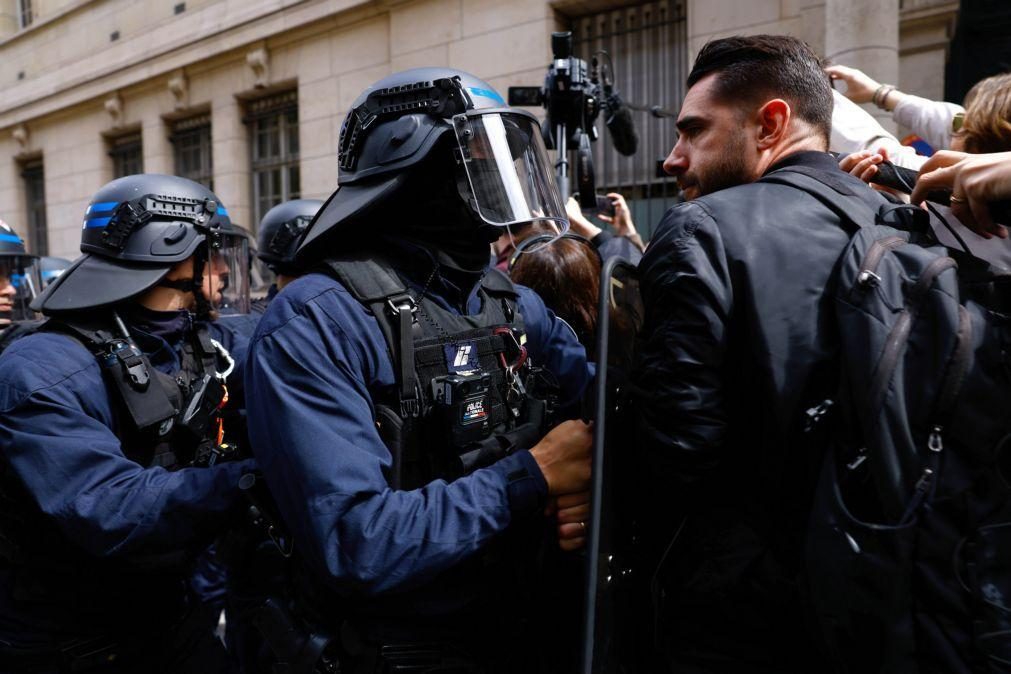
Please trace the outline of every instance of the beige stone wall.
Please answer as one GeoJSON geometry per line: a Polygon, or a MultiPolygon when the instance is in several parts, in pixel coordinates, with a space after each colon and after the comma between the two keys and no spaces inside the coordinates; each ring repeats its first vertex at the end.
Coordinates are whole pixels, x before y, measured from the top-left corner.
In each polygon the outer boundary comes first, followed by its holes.
{"type": "MultiPolygon", "coordinates": [[[[245,101],[267,92],[292,88],[298,92],[303,196],[325,198],[337,184],[336,141],[343,115],[359,92],[374,80],[402,68],[443,64],[470,70],[503,92],[509,86],[539,84],[550,57],[550,32],[565,26],[565,17],[635,2],[628,0],[235,0],[186,0],[186,11],[175,16],[172,2],[121,0],[35,0],[41,14],[30,29],[5,36],[4,29],[15,0],[0,0],[0,76],[5,94],[0,103],[0,215],[24,234],[25,210],[19,160],[40,155],[44,158],[51,254],[76,256],[82,214],[90,195],[112,176],[106,138],[128,129],[142,131],[145,171],[173,172],[170,120],[190,114],[210,112],[215,188],[237,222],[252,224],[248,134],[243,119],[245,101]],[[113,29],[121,32],[118,41],[108,41],[113,29]]],[[[688,0],[688,47],[692,54],[708,39],[734,33],[783,32],[800,36],[822,51],[825,44],[825,0],[688,0]]],[[[903,23],[901,85],[914,93],[939,94],[945,34],[931,8],[918,8],[910,29],[903,23]]]]}
{"type": "Polygon", "coordinates": [[[236,221],[248,226],[252,217],[248,135],[243,119],[245,100],[276,90],[298,90],[302,195],[325,199],[337,184],[336,143],[340,125],[351,102],[369,83],[398,69],[427,65],[454,65],[467,68],[499,87],[539,83],[550,56],[549,36],[555,25],[554,13],[544,0],[419,0],[415,2],[335,0],[297,3],[292,0],[187,0],[184,14],[173,16],[171,3],[108,0],[86,3],[62,3],[63,16],[0,43],[3,75],[24,70],[26,78],[9,87],[0,103],[0,197],[4,197],[4,217],[24,234],[25,211],[19,159],[42,154],[44,161],[51,255],[76,256],[81,218],[90,195],[113,175],[106,138],[125,131],[141,130],[145,171],[173,172],[170,120],[196,112],[211,112],[215,188],[236,221]],[[13,139],[14,128],[29,130],[25,148],[13,139]],[[255,51],[265,67],[257,73],[246,60],[255,51]],[[109,43],[110,30],[120,30],[120,40],[109,43]]]}
{"type": "MultiPolygon", "coordinates": [[[[898,50],[898,63],[879,71],[873,56],[868,63],[855,63],[844,54],[836,60],[841,63],[865,68],[872,75],[896,85],[903,91],[934,99],[942,99],[946,53],[953,31],[958,2],[951,0],[879,0],[835,0],[834,12],[826,12],[827,0],[688,0],[688,36],[692,55],[708,40],[734,34],[779,33],[794,35],[807,41],[820,54],[870,45],[892,45],[881,52],[898,50]],[[898,44],[892,28],[883,28],[870,19],[887,4],[903,7],[898,13],[898,44]],[[850,36],[834,23],[841,20],[840,15],[848,16],[847,26],[850,36]]],[[[908,129],[894,128],[888,115],[883,113],[880,119],[903,137],[908,129]]]]}

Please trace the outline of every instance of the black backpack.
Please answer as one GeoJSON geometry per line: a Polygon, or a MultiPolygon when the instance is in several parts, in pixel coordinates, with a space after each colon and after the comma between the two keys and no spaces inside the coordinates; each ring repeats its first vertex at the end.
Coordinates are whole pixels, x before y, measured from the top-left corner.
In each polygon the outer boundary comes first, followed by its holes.
{"type": "Polygon", "coordinates": [[[789,167],[762,178],[803,189],[840,215],[853,232],[833,276],[834,318],[841,341],[838,394],[808,411],[811,446],[827,449],[815,493],[807,542],[807,571],[812,610],[825,640],[830,661],[842,672],[1011,672],[1011,370],[1008,349],[1011,344],[1011,276],[968,254],[941,246],[930,230],[927,212],[912,206],[876,202],[854,193],[847,183],[820,172],[789,167]]]}

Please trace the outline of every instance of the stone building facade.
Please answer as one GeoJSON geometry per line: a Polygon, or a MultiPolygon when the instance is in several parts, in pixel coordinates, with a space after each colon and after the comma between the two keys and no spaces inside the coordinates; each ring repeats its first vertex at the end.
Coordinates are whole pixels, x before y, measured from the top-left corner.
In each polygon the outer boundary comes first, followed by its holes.
{"type": "MultiPolygon", "coordinates": [[[[706,39],[736,33],[779,32],[797,35],[839,62],[855,65],[912,93],[940,98],[946,51],[957,15],[957,2],[945,0],[497,0],[0,0],[0,216],[26,237],[36,252],[73,258],[77,255],[82,215],[92,192],[115,176],[137,171],[180,173],[212,185],[237,221],[254,230],[258,216],[277,200],[296,196],[326,198],[337,184],[336,143],[341,121],[352,100],[369,83],[393,71],[421,65],[453,66],[472,71],[503,91],[510,85],[540,85],[551,56],[550,33],[573,28],[582,50],[603,44],[618,52],[614,76],[631,102],[675,111],[688,63],[706,39]]],[[[670,197],[670,183],[654,176],[654,163],[673,143],[673,121],[641,112],[641,152],[631,159],[609,157],[599,148],[601,181],[630,191],[647,202],[670,197]]],[[[659,211],[639,211],[644,219],[658,217],[659,211]]]]}

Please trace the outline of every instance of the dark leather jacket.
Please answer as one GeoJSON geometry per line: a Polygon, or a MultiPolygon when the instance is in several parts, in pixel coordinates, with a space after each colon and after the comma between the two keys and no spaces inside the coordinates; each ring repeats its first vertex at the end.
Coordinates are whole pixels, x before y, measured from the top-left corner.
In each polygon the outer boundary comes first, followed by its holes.
{"type": "MultiPolygon", "coordinates": [[[[666,658],[684,671],[821,672],[806,622],[800,577],[805,525],[820,450],[802,434],[804,411],[834,393],[836,334],[832,322],[830,277],[849,236],[838,216],[809,194],[788,186],[760,181],[717,192],[668,210],[640,264],[646,312],[635,379],[644,394],[638,406],[642,479],[652,482],[653,513],[661,520],[652,527],[660,597],[660,639],[666,658]],[[676,541],[667,548],[682,522],[676,541]]],[[[885,198],[840,170],[830,154],[805,151],[786,158],[769,171],[800,165],[829,173],[866,196],[875,209],[885,198]]]]}

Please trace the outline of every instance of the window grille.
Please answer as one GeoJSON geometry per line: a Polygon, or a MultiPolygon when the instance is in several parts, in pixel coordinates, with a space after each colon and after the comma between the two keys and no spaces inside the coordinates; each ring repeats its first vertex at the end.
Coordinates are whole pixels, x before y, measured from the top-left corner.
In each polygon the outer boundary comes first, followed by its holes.
{"type": "Polygon", "coordinates": [[[33,23],[34,17],[34,13],[32,0],[18,0],[18,11],[19,27],[22,29],[29,27],[33,23]]]}
{"type": "Polygon", "coordinates": [[[268,210],[279,203],[300,197],[300,177],[297,92],[290,92],[255,100],[247,106],[247,122],[249,126],[252,186],[254,210],[254,228],[268,210]]]}
{"type": "Polygon", "coordinates": [[[113,161],[113,177],[116,178],[143,173],[142,137],[140,133],[134,133],[113,138],[109,140],[109,155],[113,161]]]}
{"type": "Polygon", "coordinates": [[[667,156],[676,141],[676,115],[684,95],[689,64],[685,0],[662,0],[608,11],[572,19],[574,54],[590,62],[595,51],[604,50],[609,53],[615,66],[614,80],[623,100],[635,107],[632,114],[639,137],[638,152],[630,158],[615,151],[602,117],[597,122],[601,138],[592,145],[598,193],[617,191],[625,196],[640,234],[647,238],[666,210],[677,201],[678,190],[674,178],[657,176],[657,160],[667,156]],[[654,106],[675,116],[656,117],[647,110],[654,106]]]}
{"type": "Polygon", "coordinates": [[[200,115],[173,122],[170,140],[173,145],[175,170],[176,174],[202,184],[213,191],[213,173],[211,123],[210,115],[200,115]]]}
{"type": "Polygon", "coordinates": [[[28,247],[30,253],[43,256],[48,255],[48,242],[45,193],[43,162],[39,160],[22,165],[22,177],[24,181],[25,199],[27,213],[28,247]]]}

